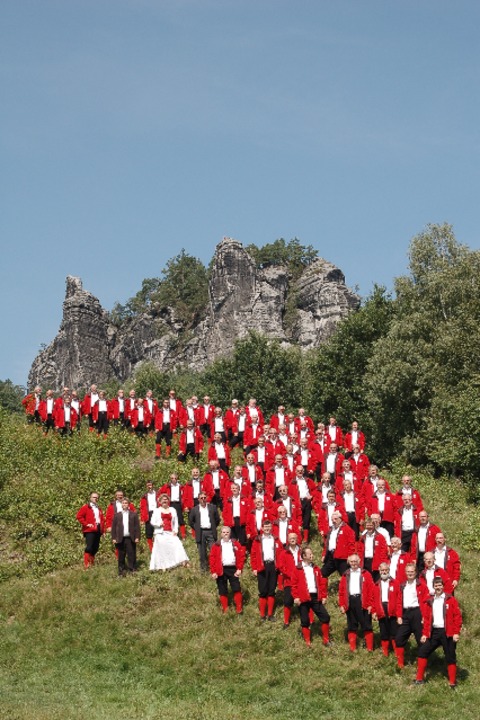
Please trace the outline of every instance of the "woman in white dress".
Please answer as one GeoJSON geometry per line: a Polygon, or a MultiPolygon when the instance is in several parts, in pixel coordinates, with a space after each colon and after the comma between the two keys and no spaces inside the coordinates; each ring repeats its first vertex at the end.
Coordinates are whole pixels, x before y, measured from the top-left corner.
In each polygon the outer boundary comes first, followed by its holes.
{"type": "Polygon", "coordinates": [[[154,541],[150,564],[150,570],[166,570],[180,565],[189,566],[189,559],[181,541],[178,537],[178,517],[175,509],[170,507],[170,501],[167,494],[162,494],[159,499],[159,506],[153,512],[151,520],[151,524],[154,528],[154,541]]]}

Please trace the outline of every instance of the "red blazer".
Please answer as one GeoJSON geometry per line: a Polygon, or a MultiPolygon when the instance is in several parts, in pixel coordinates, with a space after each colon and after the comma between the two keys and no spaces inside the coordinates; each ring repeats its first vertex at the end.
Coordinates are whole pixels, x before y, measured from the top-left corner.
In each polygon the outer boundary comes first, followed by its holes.
{"type": "Polygon", "coordinates": [[[201,425],[210,424],[212,419],[215,414],[215,406],[211,404],[208,407],[208,411],[203,404],[196,407],[196,424],[201,425]]]}
{"type": "MultiPolygon", "coordinates": [[[[306,473],[313,474],[316,469],[318,464],[322,462],[322,458],[315,449],[311,450],[310,446],[308,450],[308,457],[306,469],[306,473]]],[[[299,450],[295,455],[295,466],[299,465],[303,465],[302,460],[302,454],[299,450]]]]}
{"type": "MultiPolygon", "coordinates": [[[[194,428],[194,451],[197,455],[202,452],[204,445],[204,441],[203,436],[198,428],[194,428]]],[[[179,453],[185,454],[187,450],[187,431],[185,430],[180,433],[179,440],[179,453]]]]}
{"type": "MultiPolygon", "coordinates": [[[[276,414],[271,415],[269,422],[270,427],[274,428],[278,430],[280,423],[280,419],[277,412],[276,414]]],[[[286,416],[284,416],[284,419],[283,424],[285,424],[286,416]]]]}
{"type": "MultiPolygon", "coordinates": [[[[367,476],[363,482],[363,492],[367,503],[368,503],[373,494],[376,492],[375,488],[373,484],[367,476]]],[[[385,488],[386,492],[391,492],[390,487],[387,481],[385,479],[385,488]]]]}
{"type": "Polygon", "coordinates": [[[245,448],[249,446],[256,446],[258,443],[258,437],[263,434],[263,424],[258,423],[257,425],[253,426],[251,422],[247,422],[243,438],[243,444],[245,448]]]}
{"type": "MultiPolygon", "coordinates": [[[[148,501],[147,496],[147,492],[140,498],[140,522],[147,522],[149,519],[148,501]]],[[[167,485],[164,485],[161,490],[156,493],[157,507],[158,505],[158,495],[161,493],[167,493],[167,485]]]]}
{"type": "Polygon", "coordinates": [[[354,455],[350,456],[349,460],[352,470],[357,476],[358,480],[363,481],[368,475],[370,465],[370,461],[368,457],[362,451],[355,461],[354,455]]]}
{"type": "MultiPolygon", "coordinates": [[[[374,583],[371,575],[367,570],[362,570],[361,573],[360,588],[361,594],[362,608],[366,610],[370,608],[374,609],[374,583]]],[[[339,590],[339,606],[346,611],[349,609],[349,583],[351,571],[349,568],[340,579],[339,590]]]]}
{"type": "Polygon", "coordinates": [[[445,570],[453,582],[455,580],[458,582],[460,580],[461,568],[461,564],[459,556],[457,552],[448,546],[446,549],[447,553],[445,570]]]}
{"type": "MultiPolygon", "coordinates": [[[[159,407],[155,415],[154,427],[157,432],[161,432],[163,429],[163,414],[162,407],[159,407]]],[[[170,413],[170,429],[172,432],[176,430],[178,422],[177,416],[175,412],[171,410],[170,413]]]]}
{"type": "MultiPolygon", "coordinates": [[[[137,407],[130,413],[130,421],[131,427],[135,429],[139,423],[138,415],[139,415],[137,407]]],[[[147,409],[144,409],[144,418],[143,423],[144,427],[148,427],[151,423],[152,417],[147,409]]]]}
{"type": "Polygon", "coordinates": [[[80,404],[82,415],[87,415],[91,414],[93,408],[91,400],[91,396],[90,394],[86,394],[80,404]]]}
{"type": "MultiPolygon", "coordinates": [[[[61,429],[65,427],[65,415],[63,403],[61,406],[57,406],[54,410],[53,416],[54,422],[55,427],[61,429]]],[[[71,406],[70,415],[70,426],[73,430],[76,426],[78,421],[78,415],[74,408],[71,406]]]]}
{"type": "MultiPolygon", "coordinates": [[[[90,503],[85,503],[79,510],[76,515],[76,518],[82,526],[83,533],[94,532],[96,529],[95,515],[90,503]],[[93,524],[94,528],[88,526],[93,524]]],[[[100,525],[100,531],[102,535],[105,531],[105,519],[102,511],[99,507],[100,525]]]]}
{"type": "Polygon", "coordinates": [[[278,439],[274,443],[269,440],[265,442],[267,465],[274,464],[276,455],[285,455],[286,449],[284,443],[278,439]]]}
{"type": "MultiPolygon", "coordinates": [[[[407,582],[402,582],[397,584],[396,611],[396,616],[402,618],[404,610],[403,607],[403,591],[407,582]]],[[[426,584],[417,579],[416,581],[417,595],[420,607],[429,599],[429,592],[426,584]]]]}
{"type": "MultiPolygon", "coordinates": [[[[382,534],[375,531],[373,559],[372,564],[372,570],[377,571],[381,563],[389,561],[388,547],[385,538],[382,534]]],[[[357,551],[360,557],[362,564],[364,564],[365,554],[365,536],[362,534],[357,545],[357,551]]]]}
{"type": "MultiPolygon", "coordinates": [[[[328,512],[326,504],[321,504],[315,511],[317,514],[318,529],[320,533],[324,536],[329,533],[330,529],[328,518],[328,512]]],[[[337,503],[335,506],[335,511],[341,512],[342,516],[342,520],[346,523],[348,519],[346,514],[343,509],[341,505],[337,503]]]]}
{"type": "MultiPolygon", "coordinates": [[[[444,611],[445,633],[447,637],[452,637],[453,635],[460,634],[462,627],[462,615],[457,599],[446,592],[444,606],[444,611]]],[[[423,635],[430,637],[432,630],[433,609],[432,611],[433,598],[429,598],[422,607],[423,629],[423,635]]]]}
{"type": "MultiPolygon", "coordinates": [[[[218,460],[217,453],[215,448],[215,444],[216,443],[212,442],[208,449],[207,457],[208,461],[213,460],[213,459],[218,460]]],[[[230,466],[230,449],[228,444],[222,443],[225,450],[225,462],[227,466],[230,466]]]]}
{"type": "Polygon", "coordinates": [[[336,426],[335,437],[333,440],[330,435],[329,428],[331,426],[325,426],[325,435],[329,437],[330,437],[331,442],[335,442],[335,444],[339,447],[337,448],[343,447],[343,434],[342,429],[338,426],[336,426]]]}
{"type": "MultiPolygon", "coordinates": [[[[275,465],[271,465],[265,474],[265,490],[273,497],[276,487],[275,465]]],[[[289,486],[293,478],[293,476],[289,469],[284,464],[284,475],[285,485],[289,486]]]]}
{"type": "MultiPolygon", "coordinates": [[[[287,539],[289,533],[295,533],[300,537],[300,526],[293,518],[287,521],[287,539]]],[[[279,521],[278,519],[273,522],[272,529],[272,533],[275,538],[280,539],[280,534],[279,521]]]]}
{"type": "MultiPolygon", "coordinates": [[[[300,528],[302,525],[302,514],[301,505],[297,504],[291,497],[290,512],[290,517],[300,528]]],[[[271,510],[273,516],[274,515],[275,519],[278,518],[278,508],[284,505],[283,500],[278,500],[273,503],[271,510]]],[[[287,510],[287,517],[288,515],[288,508],[287,510]]]]}
{"type": "MultiPolygon", "coordinates": [[[[223,498],[231,496],[231,481],[227,473],[219,467],[218,473],[220,496],[223,498]]],[[[203,477],[203,485],[207,494],[208,502],[212,502],[208,497],[211,494],[212,499],[215,494],[215,490],[211,471],[207,471],[203,477]]]]}
{"type": "Polygon", "coordinates": [[[367,504],[367,511],[369,516],[373,513],[382,515],[381,516],[382,521],[395,523],[397,516],[397,511],[398,509],[395,496],[388,492],[385,492],[384,510],[382,514],[379,511],[378,497],[376,493],[373,494],[367,504]]]}
{"type": "MultiPolygon", "coordinates": [[[[211,548],[209,559],[210,569],[211,573],[221,577],[224,573],[224,570],[222,562],[222,556],[221,541],[216,541],[211,548]]],[[[235,564],[236,570],[243,570],[246,550],[236,540],[232,540],[235,559],[235,564]]]]}
{"type": "Polygon", "coordinates": [[[279,567],[284,579],[284,587],[289,586],[291,587],[296,569],[301,562],[301,549],[299,545],[297,551],[293,554],[288,546],[284,549],[280,559],[279,567]]]}
{"type": "MultiPolygon", "coordinates": [[[[223,524],[230,527],[234,527],[233,505],[233,501],[231,497],[224,502],[222,514],[223,524]]],[[[250,505],[247,499],[240,497],[240,512],[239,521],[241,526],[246,526],[250,510],[250,505]]]]}
{"type": "MultiPolygon", "coordinates": [[[[420,495],[418,491],[414,489],[411,494],[412,496],[412,504],[414,505],[418,512],[422,511],[424,508],[423,502],[420,495]]],[[[403,495],[400,489],[395,496],[398,508],[402,507],[403,503],[402,497],[403,495]]]]}
{"type": "MultiPolygon", "coordinates": [[[[264,423],[264,417],[263,413],[259,407],[257,407],[254,409],[258,417],[258,421],[261,426],[263,427],[264,423]]],[[[248,420],[250,421],[251,413],[251,409],[248,405],[245,407],[246,411],[246,415],[248,416],[248,420]]]]}
{"type": "MultiPolygon", "coordinates": [[[[362,522],[365,518],[365,511],[366,507],[365,503],[365,499],[362,492],[354,491],[354,498],[355,518],[358,523],[362,522]]],[[[338,496],[338,502],[341,509],[342,515],[345,514],[346,515],[344,492],[340,492],[338,496]]]]}
{"type": "MultiPolygon", "coordinates": [[[[38,409],[39,415],[42,421],[42,422],[46,422],[47,418],[47,403],[46,399],[44,399],[40,401],[38,409]]],[[[55,407],[55,402],[52,409],[52,418],[55,407]]]]}
{"type": "MultiPolygon", "coordinates": [[[[242,476],[244,479],[244,484],[251,487],[247,465],[246,464],[242,466],[242,476]]],[[[255,463],[255,478],[256,478],[255,482],[259,480],[264,480],[264,474],[261,467],[255,463]]]]}
{"type": "Polygon", "coordinates": [[[195,427],[197,424],[197,420],[196,422],[197,414],[194,408],[192,413],[193,417],[191,419],[188,413],[187,408],[182,406],[177,416],[178,426],[182,427],[186,427],[188,420],[192,420],[195,427]]]}
{"type": "MultiPolygon", "coordinates": [[[[396,608],[398,588],[398,582],[392,578],[389,579],[389,587],[387,607],[387,615],[390,617],[396,617],[396,608]]],[[[373,604],[374,611],[378,618],[382,619],[386,616],[383,605],[381,601],[381,580],[374,583],[374,606],[373,604]]]]}
{"type": "Polygon", "coordinates": [[[395,581],[398,583],[406,582],[406,573],[405,568],[407,563],[412,562],[410,553],[401,552],[397,564],[395,581]]]}
{"type": "MultiPolygon", "coordinates": [[[[215,421],[216,417],[215,414],[214,414],[210,422],[210,427],[208,436],[210,441],[208,442],[213,443],[216,430],[215,429],[215,421]]],[[[227,433],[227,425],[225,421],[225,418],[222,414],[221,418],[223,421],[224,432],[227,433]]]]}
{"type": "Polygon", "coordinates": [[[158,404],[157,400],[153,399],[152,402],[152,408],[151,412],[150,409],[146,397],[143,402],[143,405],[144,409],[148,411],[152,419],[154,418],[158,409],[158,404]]]}
{"type": "MultiPolygon", "coordinates": [[[[157,492],[157,503],[161,494],[167,494],[171,501],[171,482],[166,482],[157,492]]],[[[185,489],[185,485],[178,484],[180,491],[180,501],[183,512],[184,508],[184,500],[183,500],[185,489]]]]}
{"type": "MultiPolygon", "coordinates": [[[[355,533],[347,524],[343,522],[340,527],[337,537],[337,543],[333,555],[335,559],[346,559],[356,551],[356,546],[355,533]]],[[[328,550],[330,531],[325,538],[323,550],[323,556],[325,556],[328,550]]]]}
{"type": "MultiPolygon", "coordinates": [[[[447,593],[452,593],[453,591],[452,582],[447,572],[439,567],[435,566],[434,576],[437,576],[442,578],[444,585],[444,591],[447,593]]],[[[428,589],[426,577],[426,568],[419,575],[420,581],[426,584],[428,589]]]]}
{"type": "Polygon", "coordinates": [[[224,421],[225,431],[238,432],[238,427],[236,423],[236,419],[239,414],[238,408],[235,410],[229,407],[224,414],[224,421]]]}
{"type": "MultiPolygon", "coordinates": [[[[182,486],[183,490],[181,497],[182,501],[182,509],[187,511],[191,510],[194,506],[194,502],[193,485],[191,479],[182,486]]],[[[213,487],[205,487],[204,479],[200,479],[200,491],[204,491],[207,495],[207,501],[210,502],[213,497],[213,487]]]]}
{"type": "MultiPolygon", "coordinates": [[[[250,561],[251,565],[251,569],[261,573],[265,569],[262,550],[262,537],[257,535],[254,539],[252,544],[250,561]]],[[[283,550],[283,547],[278,538],[275,538],[274,547],[274,557],[275,567],[279,569],[281,562],[281,558],[283,550]]]]}
{"type": "Polygon", "coordinates": [[[35,411],[36,402],[35,393],[30,393],[23,398],[21,402],[25,410],[26,415],[34,415],[35,411]]]}
{"type": "MultiPolygon", "coordinates": [[[[248,538],[253,538],[262,534],[262,530],[259,531],[256,524],[256,511],[257,510],[253,509],[248,512],[247,519],[246,530],[248,538]]],[[[262,523],[265,519],[272,520],[272,514],[268,509],[264,507],[262,519],[262,523]]]]}
{"type": "Polygon", "coordinates": [[[305,416],[301,417],[296,415],[294,422],[295,431],[298,435],[299,439],[302,425],[302,419],[307,427],[310,434],[314,434],[314,426],[311,416],[305,416]]]}
{"type": "MultiPolygon", "coordinates": [[[[300,563],[294,570],[292,578],[292,595],[294,599],[300,599],[300,603],[309,602],[311,599],[311,595],[309,591],[303,567],[304,566],[300,563]]],[[[328,594],[328,582],[327,578],[322,577],[320,569],[317,565],[313,565],[315,583],[317,588],[317,596],[320,601],[326,598],[328,594]]]]}
{"type": "MultiPolygon", "coordinates": [[[[396,536],[401,537],[402,530],[401,525],[402,527],[402,521],[403,507],[401,508],[397,508],[394,519],[394,531],[396,536]]],[[[414,523],[415,527],[418,523],[418,513],[417,509],[413,506],[413,511],[414,523]]]]}
{"type": "MultiPolygon", "coordinates": [[[[107,415],[109,420],[118,420],[120,417],[120,409],[118,397],[116,397],[107,402],[107,415]]],[[[126,417],[126,409],[127,401],[128,400],[124,399],[124,417],[126,417]]]]}
{"type": "MultiPolygon", "coordinates": [[[[435,548],[436,544],[436,534],[441,532],[441,530],[437,525],[429,523],[427,533],[425,547],[425,552],[433,552],[435,548]]],[[[415,531],[412,536],[411,546],[410,550],[410,554],[412,561],[416,562],[418,559],[418,530],[420,526],[418,525],[415,531]]]]}
{"type": "MultiPolygon", "coordinates": [[[[344,437],[344,444],[343,446],[345,450],[351,452],[353,451],[352,440],[352,432],[347,432],[344,437]]],[[[365,437],[364,432],[358,431],[357,439],[357,443],[363,453],[365,446],[365,437]]]]}

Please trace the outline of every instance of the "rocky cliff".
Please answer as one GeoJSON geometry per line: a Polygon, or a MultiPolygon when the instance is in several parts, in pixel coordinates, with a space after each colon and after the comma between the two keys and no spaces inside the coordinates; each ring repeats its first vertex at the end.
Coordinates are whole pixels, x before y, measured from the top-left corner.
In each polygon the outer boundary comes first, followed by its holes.
{"type": "Polygon", "coordinates": [[[236,340],[253,331],[278,339],[285,345],[296,344],[305,349],[317,347],[331,335],[339,321],[359,305],[359,297],[346,287],[344,276],[340,269],[319,257],[309,265],[298,280],[290,282],[286,266],[258,267],[240,242],[226,237],[216,248],[209,289],[209,300],[204,319],[187,331],[176,318],[174,308],[146,312],[118,327],[114,325],[96,297],[84,290],[80,278],[68,276],[62,321],[58,335],[34,360],[28,379],[29,388],[39,383],[57,390],[64,386],[83,388],[94,382],[100,383],[112,378],[122,381],[131,376],[139,364],[147,360],[166,371],[180,365],[201,369],[219,357],[230,353],[236,340]]]}

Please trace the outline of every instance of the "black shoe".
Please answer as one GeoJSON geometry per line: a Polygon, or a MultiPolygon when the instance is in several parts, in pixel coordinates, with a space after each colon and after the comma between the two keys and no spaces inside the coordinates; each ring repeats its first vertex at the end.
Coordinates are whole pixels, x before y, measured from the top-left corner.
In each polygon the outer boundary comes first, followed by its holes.
{"type": "Polygon", "coordinates": [[[426,683],[424,682],[426,681],[422,680],[415,679],[413,682],[414,685],[423,685],[426,683]]]}
{"type": "Polygon", "coordinates": [[[276,622],[276,617],[272,615],[270,616],[268,616],[268,621],[271,622],[276,622]]]}
{"type": "Polygon", "coordinates": [[[267,622],[266,621],[266,617],[265,616],[261,616],[263,617],[260,617],[260,621],[263,623],[267,622]]]}
{"type": "Polygon", "coordinates": [[[452,683],[454,684],[450,684],[449,686],[451,690],[455,690],[457,687],[457,683],[452,683]]]}
{"type": "Polygon", "coordinates": [[[283,629],[286,630],[290,627],[290,623],[284,623],[283,625],[283,629]]]}

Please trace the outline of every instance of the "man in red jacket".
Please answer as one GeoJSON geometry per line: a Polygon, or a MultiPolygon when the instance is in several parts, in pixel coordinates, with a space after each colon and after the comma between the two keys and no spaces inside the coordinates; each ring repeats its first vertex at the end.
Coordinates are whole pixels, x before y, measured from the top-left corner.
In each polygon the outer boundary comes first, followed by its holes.
{"type": "Polygon", "coordinates": [[[85,540],[84,565],[86,569],[94,564],[96,555],[98,551],[101,537],[105,531],[105,524],[102,510],[98,506],[99,494],[92,491],[88,502],[80,508],[76,515],[77,520],[80,522],[85,540]]]}
{"type": "Polygon", "coordinates": [[[264,623],[268,616],[268,621],[275,621],[274,611],[275,599],[275,592],[277,584],[277,573],[280,568],[283,549],[280,541],[273,536],[272,531],[272,522],[268,519],[263,520],[263,533],[255,538],[252,544],[251,555],[251,568],[258,582],[259,606],[261,621],[264,623]]]}
{"type": "Polygon", "coordinates": [[[22,404],[26,413],[27,421],[31,423],[35,422],[39,424],[41,421],[39,413],[39,405],[41,401],[42,389],[40,386],[36,386],[33,392],[25,396],[22,400],[22,404]]]}
{"type": "Polygon", "coordinates": [[[420,641],[422,634],[422,616],[421,609],[423,604],[429,597],[428,589],[426,584],[420,582],[416,577],[416,567],[415,563],[408,563],[405,568],[406,578],[406,582],[400,583],[397,589],[397,604],[396,611],[398,627],[396,637],[396,647],[395,651],[397,658],[397,663],[399,668],[404,668],[404,661],[405,647],[411,634],[414,634],[417,644],[420,645],[420,641]]]}
{"type": "Polygon", "coordinates": [[[341,577],[348,568],[348,557],[354,554],[356,545],[355,536],[354,532],[342,519],[341,513],[337,511],[332,514],[332,528],[325,538],[324,547],[324,560],[322,568],[322,575],[327,578],[336,570],[341,577]]]}
{"type": "Polygon", "coordinates": [[[455,689],[457,682],[456,645],[459,639],[462,626],[462,615],[457,600],[452,596],[444,592],[444,585],[441,576],[434,579],[434,596],[426,602],[422,608],[423,622],[423,629],[418,653],[417,666],[416,684],[423,684],[425,672],[429,656],[441,645],[443,648],[447,664],[447,669],[450,688],[455,689]]]}
{"type": "Polygon", "coordinates": [[[374,587],[372,578],[369,572],[360,568],[360,557],[355,553],[348,557],[349,568],[340,579],[339,590],[339,605],[341,613],[346,615],[349,646],[351,651],[355,651],[357,643],[357,631],[359,627],[363,631],[367,650],[372,653],[374,646],[374,640],[371,615],[374,604],[374,587]]]}
{"type": "Polygon", "coordinates": [[[374,586],[374,604],[372,617],[379,622],[380,635],[382,652],[385,657],[388,657],[390,643],[392,643],[393,650],[395,650],[395,640],[397,629],[396,607],[397,595],[397,583],[390,575],[390,571],[388,562],[382,562],[379,567],[380,577],[374,586]]]}
{"type": "Polygon", "coordinates": [[[292,583],[292,593],[295,605],[299,605],[302,634],[307,645],[311,647],[311,628],[310,616],[312,611],[316,614],[321,623],[323,643],[326,647],[330,645],[329,632],[330,617],[325,607],[327,597],[328,580],[321,575],[320,568],[314,564],[314,556],[310,547],[304,547],[301,552],[302,563],[294,569],[292,583]]]}
{"type": "Polygon", "coordinates": [[[231,532],[229,527],[224,526],[221,531],[221,539],[213,544],[211,548],[209,560],[210,569],[212,576],[216,581],[222,610],[225,615],[228,611],[228,584],[230,583],[237,614],[242,614],[243,610],[242,593],[239,579],[243,570],[245,559],[245,550],[239,542],[231,539],[231,532]]]}

